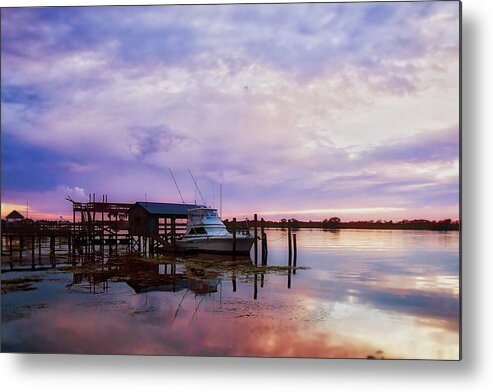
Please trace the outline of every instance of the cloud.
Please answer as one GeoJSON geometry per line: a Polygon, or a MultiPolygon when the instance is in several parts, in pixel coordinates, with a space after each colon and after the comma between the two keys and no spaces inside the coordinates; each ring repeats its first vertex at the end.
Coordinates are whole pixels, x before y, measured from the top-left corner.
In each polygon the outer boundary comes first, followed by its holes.
{"type": "Polygon", "coordinates": [[[459,128],[454,126],[440,130],[431,130],[422,132],[412,137],[407,137],[392,141],[386,143],[369,149],[366,153],[361,154],[361,159],[365,160],[385,162],[399,162],[416,163],[452,161],[458,160],[459,152],[459,128]]]}
{"type": "Polygon", "coordinates": [[[35,219],[59,219],[61,215],[66,219],[71,219],[72,215],[72,205],[64,199],[68,196],[75,200],[84,201],[88,199],[86,192],[83,188],[78,186],[72,187],[64,185],[58,185],[53,189],[42,191],[32,191],[22,192],[10,190],[2,190],[2,202],[1,206],[2,218],[10,213],[12,209],[22,206],[22,214],[27,210],[27,205],[29,205],[29,217],[35,219]]]}
{"type": "MultiPolygon", "coordinates": [[[[4,151],[10,150],[3,160],[4,185],[8,192],[47,191],[63,185],[112,194],[126,202],[145,192],[163,200],[174,197],[174,187],[166,177],[167,168],[172,166],[183,183],[189,167],[210,190],[212,182],[223,182],[232,209],[283,210],[374,208],[388,205],[394,208],[417,208],[440,203],[440,194],[451,204],[458,152],[458,5],[454,2],[385,4],[324,4],[134,7],[2,9],[2,130],[4,151]],[[410,199],[406,194],[411,187],[435,189],[410,199]]],[[[193,186],[185,185],[187,195],[193,197],[193,186]]]]}

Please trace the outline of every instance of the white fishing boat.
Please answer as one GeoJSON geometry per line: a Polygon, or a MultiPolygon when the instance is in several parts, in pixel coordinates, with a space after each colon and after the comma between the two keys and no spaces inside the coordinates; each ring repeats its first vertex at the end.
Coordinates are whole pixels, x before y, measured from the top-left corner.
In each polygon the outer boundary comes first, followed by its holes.
{"type": "Polygon", "coordinates": [[[209,253],[233,253],[235,245],[235,254],[249,254],[255,239],[248,230],[238,230],[236,234],[236,240],[234,241],[233,234],[227,230],[225,225],[218,216],[216,208],[196,208],[188,210],[188,221],[185,234],[180,238],[176,242],[177,247],[183,250],[188,250],[209,253]]]}

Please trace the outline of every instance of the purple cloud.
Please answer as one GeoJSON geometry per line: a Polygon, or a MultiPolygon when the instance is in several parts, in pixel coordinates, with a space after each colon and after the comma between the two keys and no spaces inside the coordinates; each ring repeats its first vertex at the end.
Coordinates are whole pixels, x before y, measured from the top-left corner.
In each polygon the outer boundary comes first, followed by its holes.
{"type": "Polygon", "coordinates": [[[436,131],[422,133],[416,136],[404,138],[400,140],[392,141],[385,145],[376,146],[361,155],[362,160],[389,162],[407,162],[452,161],[457,160],[459,155],[459,129],[455,127],[445,129],[436,131]]]}

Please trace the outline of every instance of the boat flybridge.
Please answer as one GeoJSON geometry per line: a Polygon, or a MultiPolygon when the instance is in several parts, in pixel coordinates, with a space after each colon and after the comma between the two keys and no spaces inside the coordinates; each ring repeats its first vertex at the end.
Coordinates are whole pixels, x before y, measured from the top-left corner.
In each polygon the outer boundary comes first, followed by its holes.
{"type": "MultiPolygon", "coordinates": [[[[176,241],[176,245],[184,250],[191,250],[209,253],[233,253],[233,234],[228,231],[226,227],[217,214],[217,209],[201,207],[188,210],[188,221],[185,234],[181,238],[176,241]]],[[[238,231],[236,235],[236,254],[249,254],[255,239],[248,231],[238,231]]]]}

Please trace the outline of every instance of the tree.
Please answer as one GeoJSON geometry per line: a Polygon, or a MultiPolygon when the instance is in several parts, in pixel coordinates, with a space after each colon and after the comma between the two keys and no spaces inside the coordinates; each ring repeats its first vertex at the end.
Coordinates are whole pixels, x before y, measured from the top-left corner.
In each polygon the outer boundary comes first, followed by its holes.
{"type": "Polygon", "coordinates": [[[341,221],[342,220],[338,217],[332,217],[327,221],[330,223],[340,223],[341,221]]]}
{"type": "Polygon", "coordinates": [[[299,228],[300,226],[300,224],[298,220],[294,218],[291,218],[291,227],[294,228],[299,228]]]}

